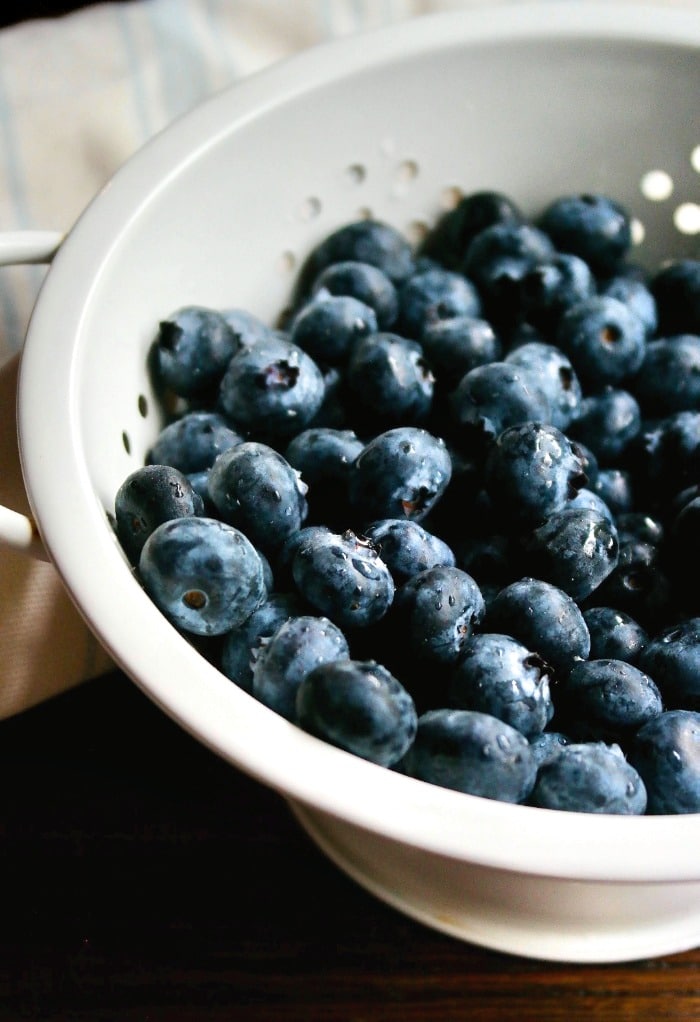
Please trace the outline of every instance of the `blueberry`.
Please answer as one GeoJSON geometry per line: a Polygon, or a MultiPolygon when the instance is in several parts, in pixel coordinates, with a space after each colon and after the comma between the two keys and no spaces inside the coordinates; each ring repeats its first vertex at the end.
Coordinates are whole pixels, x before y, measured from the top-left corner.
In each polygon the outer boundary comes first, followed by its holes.
{"type": "Polygon", "coordinates": [[[364,535],[376,548],[380,556],[391,572],[395,585],[400,586],[413,576],[432,568],[441,567],[455,567],[455,555],[451,548],[438,536],[431,533],[418,522],[404,518],[402,519],[381,519],[371,523],[364,529],[364,535]]]}
{"type": "Polygon", "coordinates": [[[690,333],[700,335],[700,259],[685,258],[672,260],[662,265],[653,275],[649,283],[649,288],[656,302],[658,315],[658,331],[661,335],[690,333]]]}
{"type": "Polygon", "coordinates": [[[644,628],[628,614],[613,607],[601,606],[591,606],[584,610],[583,614],[590,637],[590,658],[595,659],[616,659],[635,664],[649,639],[648,634],[644,628]]]}
{"type": "Polygon", "coordinates": [[[599,465],[604,466],[618,465],[623,460],[628,449],[642,429],[642,420],[639,405],[636,399],[628,390],[607,385],[600,392],[583,397],[578,409],[566,432],[575,441],[580,441],[593,452],[599,465]]]}
{"type": "Polygon", "coordinates": [[[403,426],[388,430],[371,439],[352,465],[349,486],[351,503],[356,514],[367,524],[378,518],[404,518],[419,522],[425,518],[447,488],[451,477],[451,460],[444,441],[419,427],[403,426]]]}
{"type": "Polygon", "coordinates": [[[291,323],[289,330],[290,341],[302,349],[319,364],[339,365],[343,364],[356,341],[378,330],[377,317],[373,308],[350,295],[334,295],[322,292],[301,308],[291,323]]]}
{"type": "Polygon", "coordinates": [[[415,574],[397,589],[389,615],[397,642],[407,643],[412,653],[423,663],[444,667],[454,665],[463,653],[465,644],[481,621],[485,610],[483,597],[477,583],[469,574],[454,566],[437,566],[415,574]]]}
{"type": "Polygon", "coordinates": [[[561,588],[577,602],[582,601],[597,589],[617,564],[619,546],[615,528],[606,517],[591,509],[565,509],[552,514],[546,522],[533,530],[526,540],[525,547],[531,574],[561,588]]]}
{"type": "Polygon", "coordinates": [[[274,335],[275,330],[245,308],[234,307],[221,310],[221,314],[236,337],[239,347],[247,347],[258,341],[267,339],[274,335]]]}
{"type": "Polygon", "coordinates": [[[286,538],[301,527],[307,514],[306,487],[299,474],[277,451],[265,444],[254,441],[246,441],[219,455],[210,470],[208,483],[210,496],[222,520],[240,529],[265,553],[274,553],[286,538]]]}
{"type": "Polygon", "coordinates": [[[555,249],[547,235],[530,223],[495,223],[484,229],[473,237],[466,251],[461,269],[464,274],[476,284],[486,316],[500,326],[512,323],[520,318],[521,283],[524,277],[536,266],[554,257],[555,249]]]}
{"type": "Polygon", "coordinates": [[[242,624],[266,598],[263,564],[254,546],[240,531],[216,519],[197,517],[186,517],[171,520],[158,526],[145,543],[139,561],[139,573],[145,589],[154,602],[176,628],[197,635],[221,635],[242,624]]]}
{"type": "Polygon", "coordinates": [[[479,316],[459,315],[452,318],[437,320],[425,326],[421,338],[421,344],[426,358],[436,373],[436,385],[444,391],[451,391],[466,373],[476,367],[500,359],[502,352],[502,345],[491,324],[479,316]]]}
{"type": "Polygon", "coordinates": [[[559,196],[542,211],[537,224],[552,240],[557,249],[577,255],[590,265],[594,273],[608,276],[615,273],[627,255],[632,243],[630,216],[626,209],[607,195],[594,193],[583,193],[559,196]]]}
{"type": "Polygon", "coordinates": [[[431,257],[439,263],[449,269],[458,270],[462,265],[467,248],[474,236],[487,227],[497,223],[509,223],[523,222],[525,218],[511,197],[499,192],[490,190],[483,190],[470,193],[461,197],[455,207],[446,211],[427,234],[421,246],[421,253],[425,256],[431,257]]]}
{"type": "Polygon", "coordinates": [[[309,521],[341,523],[346,513],[348,480],[352,464],[365,446],[353,430],[343,430],[326,427],[311,427],[294,436],[283,453],[287,461],[300,474],[303,481],[308,487],[307,500],[309,508],[309,521]]]}
{"type": "Polygon", "coordinates": [[[302,542],[297,545],[292,557],[291,568],[295,583],[299,591],[314,608],[342,628],[347,629],[363,628],[378,621],[388,610],[394,597],[395,588],[391,573],[370,542],[360,538],[349,530],[340,535],[320,529],[308,529],[302,542]]]}
{"type": "Polygon", "coordinates": [[[133,471],[121,484],[115,496],[115,520],[117,537],[131,564],[136,565],[146,540],[159,524],[175,518],[204,514],[204,505],[202,499],[182,472],[168,465],[145,465],[133,471]]]}
{"type": "Polygon", "coordinates": [[[592,510],[603,516],[614,526],[616,525],[616,517],[612,510],[602,497],[593,490],[587,487],[583,487],[569,500],[567,505],[569,509],[587,509],[592,510]]]}
{"type": "Polygon", "coordinates": [[[321,665],[344,659],[349,655],[348,644],[341,630],[325,617],[304,615],[290,617],[281,623],[271,635],[260,643],[252,668],[252,693],[259,701],[294,723],[297,717],[296,700],[299,687],[310,672],[321,665]]]}
{"type": "Polygon", "coordinates": [[[599,495],[615,516],[634,510],[635,502],[635,494],[633,488],[633,482],[631,474],[627,469],[612,466],[600,468],[591,487],[595,493],[599,495]]]}
{"type": "Polygon", "coordinates": [[[595,592],[595,601],[612,606],[629,614],[647,628],[668,620],[673,613],[669,575],[655,545],[637,540],[627,540],[619,545],[617,564],[595,592]]]}
{"type": "Polygon", "coordinates": [[[529,369],[503,361],[498,361],[476,367],[465,374],[450,396],[450,405],[452,416],[459,432],[470,439],[481,435],[487,438],[493,438],[510,426],[529,421],[551,422],[551,404],[544,385],[538,374],[529,369]]]}
{"type": "Polygon", "coordinates": [[[616,515],[616,523],[619,541],[621,545],[629,541],[639,542],[658,547],[663,543],[665,533],[664,526],[658,519],[642,511],[629,511],[616,515]]]}
{"type": "Polygon", "coordinates": [[[556,253],[544,261],[537,263],[523,275],[518,284],[517,298],[519,306],[519,314],[526,320],[543,330],[547,336],[551,336],[564,312],[572,306],[592,296],[596,290],[595,280],[587,263],[576,255],[565,253],[556,253]]]}
{"type": "Polygon", "coordinates": [[[306,610],[306,606],[298,593],[272,592],[268,586],[269,597],[241,624],[225,634],[221,645],[219,666],[223,673],[245,691],[252,694],[253,690],[253,667],[265,639],[269,638],[289,618],[302,616],[306,610]]]}
{"type": "Polygon", "coordinates": [[[288,437],[304,429],[320,408],[325,395],[324,379],[316,363],[303,351],[284,337],[275,335],[265,340],[257,341],[239,350],[230,361],[221,382],[219,399],[223,410],[238,429],[245,430],[257,430],[264,435],[288,437]]]}
{"type": "Polygon", "coordinates": [[[700,411],[680,411],[644,424],[637,437],[628,448],[626,462],[634,473],[638,493],[652,507],[669,508],[672,500],[683,489],[693,485],[700,479],[700,411]]]}
{"type": "Polygon", "coordinates": [[[651,677],[627,661],[609,658],[587,660],[574,664],[563,683],[559,697],[558,709],[562,709],[572,723],[567,732],[585,740],[620,741],[631,736],[638,728],[661,713],[664,708],[660,691],[651,677]]]}
{"type": "Polygon", "coordinates": [[[463,645],[461,657],[448,679],[448,700],[452,708],[474,710],[490,714],[506,722],[529,738],[541,732],[552,719],[554,711],[550,689],[551,669],[540,656],[512,637],[504,634],[488,632],[481,632],[470,637],[463,645]]]}
{"type": "Polygon", "coordinates": [[[159,323],[157,335],[151,347],[150,356],[153,371],[159,383],[177,395],[188,398],[200,397],[211,393],[218,385],[232,357],[239,348],[239,343],[233,331],[219,311],[205,307],[188,305],[178,309],[159,323]]]}
{"type": "Polygon", "coordinates": [[[562,747],[570,744],[570,737],[563,733],[558,731],[545,731],[530,739],[530,747],[535,759],[538,769],[545,764],[550,762],[555,758],[562,747]]]}
{"type": "Polygon", "coordinates": [[[599,389],[606,384],[617,385],[633,379],[644,362],[646,347],[646,334],[642,320],[627,306],[617,299],[603,295],[596,295],[571,306],[560,318],[553,341],[569,358],[584,388],[599,389]]]}
{"type": "Polygon", "coordinates": [[[416,341],[388,332],[379,332],[367,336],[356,343],[349,358],[346,371],[346,383],[357,417],[363,416],[373,426],[384,428],[391,425],[419,423],[427,418],[432,406],[435,378],[425,359],[422,346],[416,341]]]}
{"type": "Polygon", "coordinates": [[[349,260],[334,263],[323,270],[313,283],[312,295],[323,296],[327,294],[339,296],[350,296],[372,309],[375,315],[378,328],[382,330],[390,329],[395,324],[399,310],[399,303],[397,290],[391,279],[379,268],[369,263],[349,260]]]}
{"type": "Polygon", "coordinates": [[[210,468],[218,454],[241,442],[244,438],[232,428],[229,422],[219,413],[205,410],[198,410],[185,413],[165,426],[158,435],[147,455],[148,464],[170,465],[188,475],[210,468]]]}
{"type": "Polygon", "coordinates": [[[414,272],[415,258],[410,244],[400,231],[387,223],[369,218],[344,224],[324,237],[312,250],[305,263],[299,276],[297,290],[299,295],[306,294],[311,284],[326,267],[334,263],[348,261],[360,261],[378,267],[395,284],[399,284],[414,272]]]}
{"type": "Polygon", "coordinates": [[[487,455],[484,468],[484,482],[486,490],[495,506],[506,509],[514,526],[524,529],[541,523],[551,514],[564,508],[586,482],[581,459],[566,435],[553,425],[529,421],[505,429],[498,435],[487,455]]]}
{"type": "Polygon", "coordinates": [[[600,288],[599,294],[617,299],[624,304],[639,317],[643,324],[647,338],[651,337],[656,333],[658,326],[658,316],[655,298],[649,286],[642,280],[622,275],[616,275],[606,281],[600,288]]]}
{"type": "Polygon", "coordinates": [[[566,811],[604,814],[643,815],[647,804],[647,793],[641,777],[631,764],[614,749],[602,742],[571,743],[563,746],[555,757],[540,766],[529,803],[538,807],[566,811]]]}
{"type": "Polygon", "coordinates": [[[576,663],[589,657],[591,641],[583,613],[573,599],[561,589],[539,579],[525,577],[506,586],[491,600],[483,627],[490,632],[508,634],[539,655],[553,670],[557,677],[565,677],[576,663]]]}
{"type": "Polygon", "coordinates": [[[667,711],[657,716],[640,728],[636,735],[629,753],[630,761],[642,777],[648,793],[647,813],[652,814],[700,813],[700,712],[680,709],[667,711]]]}
{"type": "Polygon", "coordinates": [[[537,768],[535,758],[525,736],[507,723],[489,714],[476,711],[444,708],[436,708],[419,716],[415,740],[400,764],[401,771],[407,775],[432,784],[469,794],[510,803],[521,803],[526,800],[534,785],[537,768]]]}
{"type": "Polygon", "coordinates": [[[332,661],[316,668],[306,675],[298,690],[296,705],[298,723],[304,730],[338,747],[379,765],[391,767],[402,758],[410,746],[416,733],[417,717],[413,700],[401,684],[385,667],[374,661],[359,661],[349,659],[332,661]]]}
{"type": "Polygon", "coordinates": [[[551,424],[565,431],[577,413],[582,399],[582,388],[569,358],[557,346],[541,341],[529,341],[514,348],[506,355],[504,361],[510,365],[522,367],[535,375],[549,400],[551,424]]]}
{"type": "Polygon", "coordinates": [[[654,678],[669,709],[683,708],[700,711],[700,618],[694,617],[663,629],[652,637],[639,656],[638,666],[654,678]]]}
{"type": "Polygon", "coordinates": [[[404,336],[420,340],[426,328],[438,322],[465,316],[475,317],[481,314],[481,304],[477,288],[460,273],[437,267],[416,272],[403,283],[398,293],[399,307],[397,329],[404,336]]]}
{"type": "Polygon", "coordinates": [[[684,411],[700,411],[700,335],[687,334],[655,338],[647,343],[642,364],[630,386],[645,416],[665,416],[684,411]]]}

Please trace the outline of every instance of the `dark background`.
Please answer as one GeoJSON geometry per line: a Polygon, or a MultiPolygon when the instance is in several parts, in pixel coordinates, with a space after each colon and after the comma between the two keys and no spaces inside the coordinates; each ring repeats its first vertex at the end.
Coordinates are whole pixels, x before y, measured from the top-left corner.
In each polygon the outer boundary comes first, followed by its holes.
{"type": "MultiPolygon", "coordinates": [[[[468,1019],[472,1022],[647,1022],[664,1019],[700,1022],[700,950],[620,965],[574,966],[537,962],[484,950],[429,930],[378,902],[338,871],[301,832],[282,799],[215,758],[156,709],[126,677],[116,671],[0,724],[0,1022],[46,1019],[65,1022],[431,1022],[468,1019]]],[[[2,4],[0,24],[61,14],[82,5],[46,1],[2,4]]]]}

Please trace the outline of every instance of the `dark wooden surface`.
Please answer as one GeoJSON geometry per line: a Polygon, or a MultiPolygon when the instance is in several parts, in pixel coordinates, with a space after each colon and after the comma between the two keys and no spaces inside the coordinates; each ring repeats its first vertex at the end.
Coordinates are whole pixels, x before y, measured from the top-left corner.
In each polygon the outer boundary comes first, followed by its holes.
{"type": "Polygon", "coordinates": [[[130,681],[116,671],[0,724],[0,1020],[47,1019],[74,1022],[389,1022],[600,1020],[635,1022],[655,1019],[700,1020],[700,951],[619,965],[548,964],[484,950],[430,930],[377,901],[326,860],[300,829],[282,799],[216,758],[159,711],[130,681]]]}

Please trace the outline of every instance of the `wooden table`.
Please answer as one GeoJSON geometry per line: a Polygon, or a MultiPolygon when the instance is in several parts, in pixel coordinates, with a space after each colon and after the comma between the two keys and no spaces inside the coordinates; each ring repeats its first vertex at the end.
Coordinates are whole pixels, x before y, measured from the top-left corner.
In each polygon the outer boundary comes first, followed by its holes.
{"type": "Polygon", "coordinates": [[[374,899],[325,859],[299,828],[282,799],[216,758],[165,716],[124,676],[116,671],[0,725],[0,863],[4,889],[0,912],[0,1020],[48,1019],[60,1022],[443,1022],[496,1022],[700,1020],[700,950],[621,965],[581,966],[542,963],[480,949],[427,929],[374,899]]]}

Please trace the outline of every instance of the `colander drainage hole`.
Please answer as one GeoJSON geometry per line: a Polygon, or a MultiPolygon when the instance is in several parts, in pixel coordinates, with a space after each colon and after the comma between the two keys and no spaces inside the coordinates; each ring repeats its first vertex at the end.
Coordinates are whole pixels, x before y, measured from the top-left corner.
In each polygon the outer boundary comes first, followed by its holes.
{"type": "Polygon", "coordinates": [[[367,174],[366,167],[360,163],[356,163],[347,167],[345,175],[348,182],[353,185],[360,185],[365,181],[367,174]]]}
{"type": "Polygon", "coordinates": [[[320,214],[322,207],[321,200],[315,196],[310,196],[303,201],[300,207],[299,212],[300,217],[304,222],[308,222],[314,219],[320,214]]]}
{"type": "Polygon", "coordinates": [[[137,405],[139,413],[143,418],[147,418],[149,410],[148,401],[145,395],[140,394],[137,401],[137,405]]]}
{"type": "Polygon", "coordinates": [[[127,454],[131,455],[131,443],[129,435],[126,431],[122,431],[122,442],[125,450],[127,454]]]}

